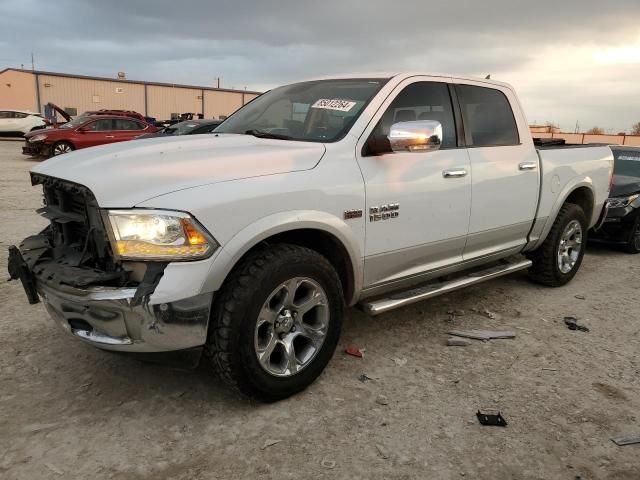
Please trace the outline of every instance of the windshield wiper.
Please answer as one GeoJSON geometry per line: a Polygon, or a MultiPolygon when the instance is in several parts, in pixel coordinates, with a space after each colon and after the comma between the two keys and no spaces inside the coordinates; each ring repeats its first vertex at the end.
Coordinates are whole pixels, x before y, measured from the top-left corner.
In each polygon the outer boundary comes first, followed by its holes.
{"type": "Polygon", "coordinates": [[[293,138],[287,135],[277,134],[264,131],[255,129],[251,129],[246,131],[245,130],[245,134],[254,136],[258,138],[278,139],[285,140],[290,140],[293,138]]]}

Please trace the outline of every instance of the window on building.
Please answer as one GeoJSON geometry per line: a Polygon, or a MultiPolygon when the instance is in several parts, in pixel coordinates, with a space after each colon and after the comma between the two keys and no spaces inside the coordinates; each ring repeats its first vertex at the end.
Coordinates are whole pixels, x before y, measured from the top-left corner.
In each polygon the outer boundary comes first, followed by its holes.
{"type": "Polygon", "coordinates": [[[466,85],[459,85],[456,87],[462,112],[467,139],[474,146],[489,146],[516,145],[520,143],[517,125],[510,105],[505,95],[500,91],[495,89],[466,85]]]}
{"type": "Polygon", "coordinates": [[[73,116],[71,117],[77,116],[77,108],[73,107],[64,107],[64,112],[71,116],[73,116]]]}

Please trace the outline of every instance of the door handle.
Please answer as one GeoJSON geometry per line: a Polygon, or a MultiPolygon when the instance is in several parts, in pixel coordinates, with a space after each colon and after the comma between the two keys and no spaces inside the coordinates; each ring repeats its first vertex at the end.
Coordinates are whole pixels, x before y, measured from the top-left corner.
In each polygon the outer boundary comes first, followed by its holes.
{"type": "Polygon", "coordinates": [[[537,162],[523,162],[519,164],[519,170],[535,170],[537,167],[537,162]]]}
{"type": "Polygon", "coordinates": [[[452,178],[463,177],[467,175],[467,170],[463,168],[453,168],[455,169],[443,170],[442,174],[444,178],[452,178]]]}
{"type": "Polygon", "coordinates": [[[115,136],[113,135],[105,135],[105,138],[115,138],[115,136]]]}

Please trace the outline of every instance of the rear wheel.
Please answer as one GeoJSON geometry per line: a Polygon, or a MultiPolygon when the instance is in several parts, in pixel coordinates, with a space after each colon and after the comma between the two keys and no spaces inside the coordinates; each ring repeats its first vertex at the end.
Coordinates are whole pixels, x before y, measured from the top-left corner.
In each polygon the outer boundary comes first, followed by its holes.
{"type": "Polygon", "coordinates": [[[544,243],[535,251],[528,255],[533,263],[529,270],[530,277],[535,281],[544,285],[557,287],[568,283],[575,275],[580,267],[584,256],[586,245],[587,220],[584,212],[580,206],[574,204],[566,203],[561,209],[544,243]]]}
{"type": "Polygon", "coordinates": [[[634,223],[632,231],[631,236],[627,244],[623,247],[625,251],[632,254],[636,254],[640,253],[640,215],[634,223]]]}
{"type": "Polygon", "coordinates": [[[314,381],[330,360],[338,341],[343,315],[343,295],[340,281],[334,269],[326,259],[315,251],[295,245],[278,244],[252,253],[232,272],[219,294],[214,306],[205,353],[209,358],[214,369],[225,382],[241,392],[256,399],[269,402],[285,398],[302,390],[314,381]]]}
{"type": "Polygon", "coordinates": [[[64,141],[60,141],[60,142],[55,143],[52,148],[52,156],[56,156],[68,153],[74,150],[74,148],[72,144],[68,142],[64,141]]]}

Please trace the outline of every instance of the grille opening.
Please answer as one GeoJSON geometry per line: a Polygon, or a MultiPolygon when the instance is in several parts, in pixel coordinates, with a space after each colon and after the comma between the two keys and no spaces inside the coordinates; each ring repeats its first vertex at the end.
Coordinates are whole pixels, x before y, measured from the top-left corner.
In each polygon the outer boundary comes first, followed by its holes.
{"type": "Polygon", "coordinates": [[[93,327],[87,322],[85,320],[79,319],[69,319],[68,322],[70,326],[73,330],[81,330],[90,332],[93,331],[93,327]]]}

